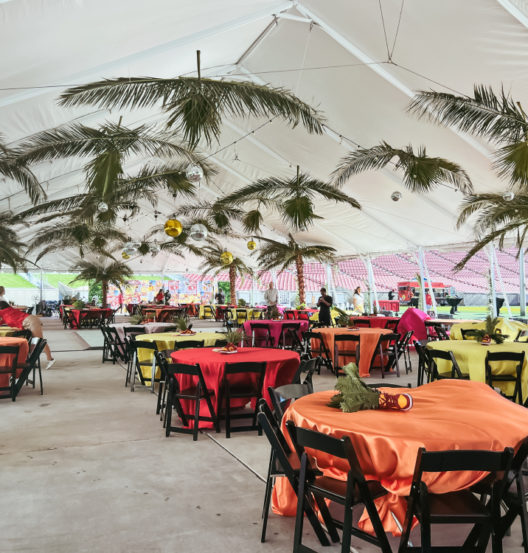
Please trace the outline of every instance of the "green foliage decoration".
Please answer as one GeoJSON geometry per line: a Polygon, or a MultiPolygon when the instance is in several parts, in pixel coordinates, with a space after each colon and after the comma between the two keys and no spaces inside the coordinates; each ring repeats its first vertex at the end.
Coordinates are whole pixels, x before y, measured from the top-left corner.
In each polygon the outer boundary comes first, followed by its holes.
{"type": "Polygon", "coordinates": [[[338,378],[335,387],[338,392],[333,396],[328,404],[329,407],[338,408],[347,413],[355,412],[360,410],[375,409],[379,409],[379,403],[380,393],[376,390],[372,389],[360,379],[357,364],[350,363],[343,368],[346,375],[338,378]]]}

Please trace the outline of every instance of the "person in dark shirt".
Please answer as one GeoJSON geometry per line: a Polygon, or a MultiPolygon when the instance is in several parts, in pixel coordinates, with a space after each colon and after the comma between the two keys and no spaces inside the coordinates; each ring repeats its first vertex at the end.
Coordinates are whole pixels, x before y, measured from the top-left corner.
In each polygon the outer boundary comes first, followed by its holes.
{"type": "Polygon", "coordinates": [[[323,286],[320,291],[321,295],[318,300],[317,305],[319,308],[319,322],[330,327],[331,323],[331,316],[330,309],[333,303],[332,297],[326,294],[326,290],[323,286]]]}
{"type": "Polygon", "coordinates": [[[394,294],[395,296],[394,289],[391,289],[388,293],[388,300],[391,301],[394,299],[394,294]]]}

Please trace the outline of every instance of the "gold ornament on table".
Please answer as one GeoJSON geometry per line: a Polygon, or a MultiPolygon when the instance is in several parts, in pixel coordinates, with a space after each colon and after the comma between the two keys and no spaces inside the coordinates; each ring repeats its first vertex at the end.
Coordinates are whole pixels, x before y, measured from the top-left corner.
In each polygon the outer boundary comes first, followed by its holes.
{"type": "Polygon", "coordinates": [[[125,251],[123,251],[121,255],[122,257],[122,259],[126,260],[130,259],[130,255],[125,251]]]}
{"type": "Polygon", "coordinates": [[[170,219],[166,221],[164,226],[164,230],[167,235],[174,238],[179,236],[182,232],[183,228],[181,222],[176,219],[170,219]]]}
{"type": "Polygon", "coordinates": [[[230,265],[233,261],[233,256],[230,252],[226,251],[225,251],[221,254],[220,259],[220,260],[223,264],[224,265],[230,265]]]}
{"type": "Polygon", "coordinates": [[[251,240],[247,242],[247,248],[251,251],[255,250],[257,247],[257,245],[255,241],[251,240]]]}

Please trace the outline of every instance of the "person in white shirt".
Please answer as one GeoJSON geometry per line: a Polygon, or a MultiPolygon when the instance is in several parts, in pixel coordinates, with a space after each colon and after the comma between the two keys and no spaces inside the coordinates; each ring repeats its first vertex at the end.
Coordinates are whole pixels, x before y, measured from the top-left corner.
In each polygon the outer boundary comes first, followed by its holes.
{"type": "Polygon", "coordinates": [[[278,293],[277,289],[274,288],[273,282],[271,282],[270,281],[268,290],[265,291],[264,298],[267,306],[269,307],[276,306],[278,303],[278,293]]]}
{"type": "Polygon", "coordinates": [[[364,311],[364,298],[362,294],[361,293],[361,289],[359,286],[354,290],[353,299],[353,310],[358,313],[362,314],[364,311]]]}

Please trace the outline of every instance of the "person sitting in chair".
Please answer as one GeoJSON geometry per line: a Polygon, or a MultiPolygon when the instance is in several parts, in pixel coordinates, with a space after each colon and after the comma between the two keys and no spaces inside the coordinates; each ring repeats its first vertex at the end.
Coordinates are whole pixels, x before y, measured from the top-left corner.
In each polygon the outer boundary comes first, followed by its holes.
{"type": "MultiPolygon", "coordinates": [[[[22,330],[29,330],[33,337],[43,338],[42,324],[40,319],[37,316],[25,313],[12,307],[6,301],[0,301],[0,321],[4,324],[22,330]]],[[[52,356],[49,346],[47,344],[44,349],[48,361],[46,369],[50,369],[55,361],[52,356]]]]}

